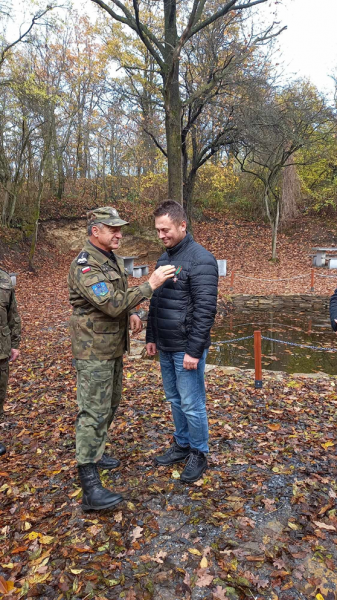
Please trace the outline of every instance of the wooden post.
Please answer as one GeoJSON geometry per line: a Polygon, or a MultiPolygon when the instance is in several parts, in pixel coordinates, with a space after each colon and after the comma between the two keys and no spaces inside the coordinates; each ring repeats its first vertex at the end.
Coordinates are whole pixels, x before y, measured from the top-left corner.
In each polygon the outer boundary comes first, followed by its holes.
{"type": "Polygon", "coordinates": [[[310,316],[308,324],[308,329],[307,333],[310,334],[312,333],[312,319],[310,316]]]}
{"type": "Polygon", "coordinates": [[[261,340],[261,331],[254,331],[254,347],[255,369],[255,388],[262,388],[262,363],[261,340]]]}
{"type": "Polygon", "coordinates": [[[311,290],[309,291],[313,292],[314,290],[314,270],[315,269],[311,268],[311,290]]]}
{"type": "Polygon", "coordinates": [[[231,273],[230,289],[231,290],[233,290],[234,284],[235,271],[233,270],[231,273]]]}

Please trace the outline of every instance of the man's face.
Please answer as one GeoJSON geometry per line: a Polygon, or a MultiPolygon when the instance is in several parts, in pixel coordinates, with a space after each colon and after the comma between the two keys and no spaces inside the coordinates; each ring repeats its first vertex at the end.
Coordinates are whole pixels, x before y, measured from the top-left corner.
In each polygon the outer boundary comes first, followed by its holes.
{"type": "Polygon", "coordinates": [[[178,224],[172,220],[168,215],[164,215],[155,218],[155,226],[159,237],[167,249],[168,248],[172,248],[178,244],[186,235],[186,221],[182,221],[182,222],[178,224]]]}
{"type": "Polygon", "coordinates": [[[120,241],[122,237],[122,232],[120,226],[111,226],[103,224],[99,227],[93,226],[92,231],[93,243],[100,248],[108,252],[118,249],[120,241]]]}

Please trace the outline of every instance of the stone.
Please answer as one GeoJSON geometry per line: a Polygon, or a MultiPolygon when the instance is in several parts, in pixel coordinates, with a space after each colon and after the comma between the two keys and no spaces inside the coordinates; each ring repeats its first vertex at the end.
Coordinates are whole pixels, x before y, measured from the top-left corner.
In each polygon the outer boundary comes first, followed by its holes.
{"type": "Polygon", "coordinates": [[[265,524],[265,528],[270,530],[276,533],[282,533],[284,526],[281,522],[275,519],[270,521],[265,524]]]}

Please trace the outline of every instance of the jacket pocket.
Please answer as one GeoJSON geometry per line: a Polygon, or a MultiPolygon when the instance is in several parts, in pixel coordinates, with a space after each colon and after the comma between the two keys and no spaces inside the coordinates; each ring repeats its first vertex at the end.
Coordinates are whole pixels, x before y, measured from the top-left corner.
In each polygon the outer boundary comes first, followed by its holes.
{"type": "Polygon", "coordinates": [[[111,281],[116,281],[121,279],[121,276],[116,272],[112,270],[111,270],[106,273],[106,277],[111,281]]]}
{"type": "Polygon", "coordinates": [[[94,333],[103,334],[113,334],[118,333],[119,329],[119,324],[120,323],[116,322],[97,320],[98,321],[93,321],[93,329],[94,333]]]}

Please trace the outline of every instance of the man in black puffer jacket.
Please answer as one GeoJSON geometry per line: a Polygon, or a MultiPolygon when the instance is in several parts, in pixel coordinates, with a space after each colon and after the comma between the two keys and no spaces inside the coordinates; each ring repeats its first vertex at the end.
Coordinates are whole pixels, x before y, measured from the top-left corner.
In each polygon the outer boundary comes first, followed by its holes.
{"type": "Polygon", "coordinates": [[[330,302],[330,317],[332,329],[336,332],[337,332],[337,288],[332,296],[331,295],[330,302]]]}
{"type": "Polygon", "coordinates": [[[146,334],[146,344],[148,355],[155,355],[159,349],[163,382],[166,398],[170,401],[175,428],[173,445],[163,455],[156,457],[155,462],[159,465],[169,465],[189,459],[181,475],[181,480],[189,483],[198,480],[207,467],[208,439],[208,427],[204,378],[205,364],[210,341],[210,332],[216,312],[218,279],[217,261],[211,253],[194,241],[192,236],[186,230],[186,215],[182,206],[175,201],[167,200],[154,210],[155,224],[159,236],[167,250],[160,258],[156,267],[171,264],[177,266],[174,278],[165,282],[161,288],[155,291],[151,301],[146,334]]]}

